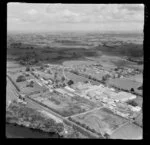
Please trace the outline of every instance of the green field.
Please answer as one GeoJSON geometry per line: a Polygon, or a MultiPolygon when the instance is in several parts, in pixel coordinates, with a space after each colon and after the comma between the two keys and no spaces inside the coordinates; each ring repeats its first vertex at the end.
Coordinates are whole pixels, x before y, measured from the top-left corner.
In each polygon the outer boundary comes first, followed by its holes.
{"type": "Polygon", "coordinates": [[[135,92],[141,95],[142,95],[142,91],[137,89],[138,87],[142,85],[141,83],[133,81],[134,80],[126,79],[117,78],[115,79],[110,79],[108,82],[109,85],[115,86],[121,89],[128,90],[130,91],[132,87],[133,88],[135,92]]]}
{"type": "Polygon", "coordinates": [[[113,113],[113,112],[105,108],[100,109],[96,110],[95,110],[91,112],[86,113],[82,115],[77,115],[79,116],[72,117],[72,119],[77,121],[81,123],[81,124],[85,124],[85,125],[90,127],[88,128],[94,129],[97,133],[101,133],[103,134],[107,133],[110,134],[121,125],[127,122],[127,120],[121,117],[114,114],[113,113]]]}

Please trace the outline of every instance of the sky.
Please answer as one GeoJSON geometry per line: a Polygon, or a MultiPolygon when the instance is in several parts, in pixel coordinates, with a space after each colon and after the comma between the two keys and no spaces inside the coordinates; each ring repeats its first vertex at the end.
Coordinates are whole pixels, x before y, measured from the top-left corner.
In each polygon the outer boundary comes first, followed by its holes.
{"type": "Polygon", "coordinates": [[[7,3],[7,31],[24,31],[28,32],[40,31],[38,32],[45,31],[101,31],[131,31],[129,32],[135,31],[142,32],[144,24],[144,4],[64,4],[58,3],[54,4],[26,3],[7,3]]]}

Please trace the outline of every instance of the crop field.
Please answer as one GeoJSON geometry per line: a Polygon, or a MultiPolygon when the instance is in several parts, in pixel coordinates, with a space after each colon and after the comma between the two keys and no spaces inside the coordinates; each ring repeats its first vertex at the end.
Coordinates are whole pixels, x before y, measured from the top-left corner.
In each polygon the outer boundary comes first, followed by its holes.
{"type": "Polygon", "coordinates": [[[21,66],[19,64],[13,61],[7,61],[7,68],[19,68],[21,66]]]}
{"type": "Polygon", "coordinates": [[[21,65],[14,61],[8,61],[7,59],[7,71],[10,71],[17,72],[21,70],[24,70],[26,68],[22,66],[21,65]]]}
{"type": "Polygon", "coordinates": [[[90,127],[88,128],[94,129],[96,132],[101,133],[106,133],[110,134],[121,125],[129,121],[121,117],[114,114],[113,113],[113,112],[105,108],[100,108],[102,109],[94,110],[94,111],[83,114],[73,117],[72,118],[72,119],[77,121],[88,126],[90,127]]]}
{"type": "Polygon", "coordinates": [[[140,85],[141,87],[141,83],[133,81],[134,80],[124,79],[116,78],[118,79],[110,79],[108,82],[109,85],[112,85],[117,87],[120,88],[127,90],[131,90],[131,88],[134,88],[134,90],[137,94],[138,93],[142,95],[142,91],[137,89],[140,85]]]}
{"type": "Polygon", "coordinates": [[[65,117],[66,117],[76,114],[84,112],[92,109],[96,107],[97,106],[96,103],[94,103],[84,98],[78,97],[80,96],[75,96],[71,97],[67,95],[64,96],[59,94],[59,95],[55,93],[51,93],[47,91],[46,93],[40,94],[31,95],[30,97],[31,97],[40,102],[41,102],[49,107],[55,112],[65,117]],[[43,100],[40,99],[43,98],[43,100]]]}

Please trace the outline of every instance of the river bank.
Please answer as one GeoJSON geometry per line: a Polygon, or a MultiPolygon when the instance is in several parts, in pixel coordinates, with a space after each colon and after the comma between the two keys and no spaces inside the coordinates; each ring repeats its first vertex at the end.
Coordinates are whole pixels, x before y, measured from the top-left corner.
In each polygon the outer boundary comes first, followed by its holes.
{"type": "Polygon", "coordinates": [[[58,134],[52,133],[45,133],[45,132],[34,129],[32,129],[25,127],[14,124],[12,124],[6,123],[6,134],[5,134],[7,138],[61,138],[58,134]]]}
{"type": "Polygon", "coordinates": [[[30,108],[24,104],[20,103],[15,100],[14,100],[7,106],[6,111],[6,123],[12,124],[15,125],[22,127],[23,127],[40,132],[51,134],[55,134],[60,138],[75,138],[79,137],[79,133],[70,126],[69,126],[62,122],[57,122],[51,118],[49,117],[47,117],[40,112],[35,109],[31,108],[30,108]]]}

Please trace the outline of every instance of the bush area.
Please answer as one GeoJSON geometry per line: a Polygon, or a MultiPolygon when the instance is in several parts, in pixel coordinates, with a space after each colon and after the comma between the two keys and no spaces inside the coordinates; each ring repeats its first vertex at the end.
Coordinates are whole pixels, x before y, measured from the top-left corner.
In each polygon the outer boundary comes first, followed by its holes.
{"type": "Polygon", "coordinates": [[[52,119],[48,119],[42,116],[42,114],[41,114],[35,110],[31,108],[29,108],[23,105],[19,104],[15,102],[14,102],[7,108],[6,113],[6,122],[10,123],[12,122],[16,122],[20,123],[20,122],[25,125],[25,124],[29,123],[29,126],[32,128],[34,128],[42,130],[48,132],[54,132],[59,133],[63,131],[64,127],[62,123],[57,123],[52,119]]]}
{"type": "Polygon", "coordinates": [[[136,102],[133,100],[129,100],[127,103],[130,105],[135,107],[138,106],[137,102],[136,102]]]}
{"type": "Polygon", "coordinates": [[[16,79],[16,82],[21,82],[26,81],[26,80],[25,76],[21,75],[17,77],[19,78],[16,79]]]}

